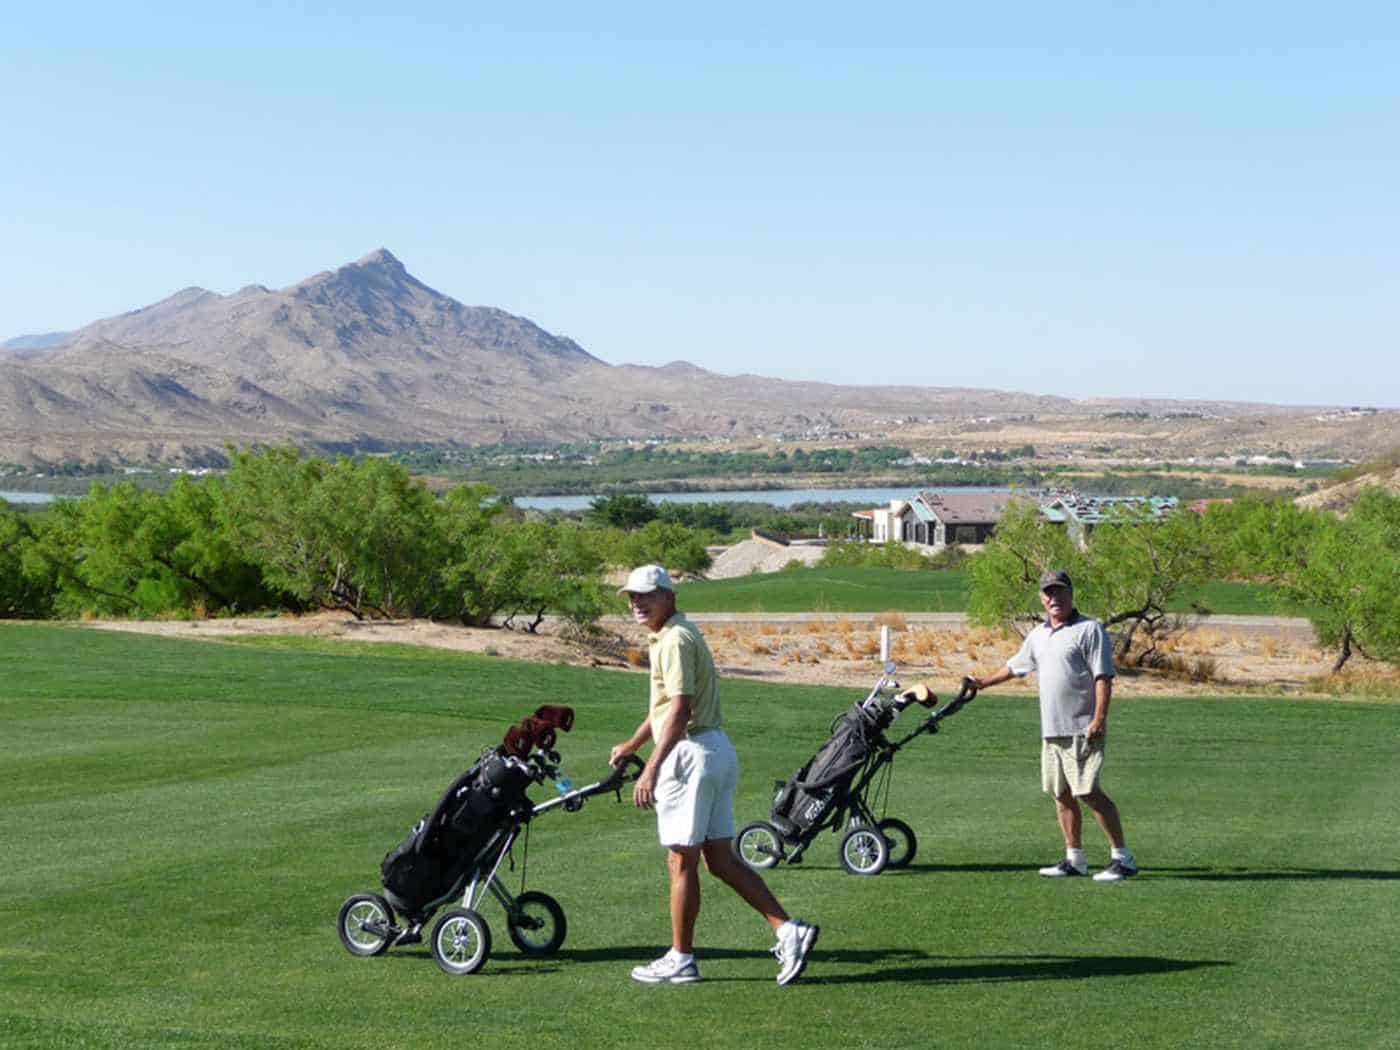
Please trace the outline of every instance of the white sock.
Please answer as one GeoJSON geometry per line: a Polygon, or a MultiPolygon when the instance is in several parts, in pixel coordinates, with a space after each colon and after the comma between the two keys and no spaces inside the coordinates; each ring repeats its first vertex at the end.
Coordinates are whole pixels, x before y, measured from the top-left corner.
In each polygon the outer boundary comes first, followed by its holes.
{"type": "Polygon", "coordinates": [[[1066,848],[1066,859],[1073,865],[1077,867],[1082,867],[1086,865],[1085,857],[1082,848],[1066,848]]]}
{"type": "Polygon", "coordinates": [[[1112,859],[1121,860],[1132,861],[1133,855],[1131,851],[1125,846],[1112,848],[1111,853],[1112,859]]]}

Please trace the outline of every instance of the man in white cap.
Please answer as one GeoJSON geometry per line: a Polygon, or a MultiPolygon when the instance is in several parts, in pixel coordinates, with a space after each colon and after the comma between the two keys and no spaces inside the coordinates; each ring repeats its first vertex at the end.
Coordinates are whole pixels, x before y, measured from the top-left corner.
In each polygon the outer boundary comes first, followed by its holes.
{"type": "Polygon", "coordinates": [[[765,917],[777,936],[778,985],[786,985],[801,975],[820,928],[789,916],[758,874],[740,861],[732,849],[734,801],[738,778],[737,756],[721,725],[718,677],[711,653],[700,631],[677,610],[673,582],[662,566],[648,564],[634,569],[619,593],[626,594],[635,620],[649,630],[650,684],[649,712],[632,736],[612,749],[609,761],[616,764],[651,740],[653,749],[633,789],[636,806],[656,809],[660,842],[668,848],[672,949],[656,961],[633,969],[632,977],[643,984],[684,984],[701,980],[693,952],[694,929],[701,902],[699,867],[702,857],[707,869],[765,917]]]}
{"type": "Polygon", "coordinates": [[[1042,787],[1055,798],[1057,818],[1065,843],[1065,858],[1056,864],[1038,870],[1043,877],[1060,877],[1086,875],[1088,867],[1082,848],[1080,802],[1089,807],[1112,847],[1109,865],[1092,877],[1099,882],[1121,881],[1139,873],[1133,853],[1127,848],[1118,807],[1100,785],[1114,672],[1110,641],[1101,623],[1080,613],[1074,605],[1071,577],[1064,570],[1048,570],[1040,578],[1040,599],[1048,617],[1028,634],[1019,652],[999,671],[973,680],[979,690],[1038,671],[1042,740],[1042,787]]]}

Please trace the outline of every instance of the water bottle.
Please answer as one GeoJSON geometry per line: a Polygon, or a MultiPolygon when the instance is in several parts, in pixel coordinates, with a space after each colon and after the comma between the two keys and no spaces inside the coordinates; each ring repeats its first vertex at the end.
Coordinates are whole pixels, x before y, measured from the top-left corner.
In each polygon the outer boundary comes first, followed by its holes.
{"type": "Polygon", "coordinates": [[[562,796],[568,794],[573,788],[572,779],[565,773],[561,769],[555,779],[555,784],[558,794],[562,796]]]}

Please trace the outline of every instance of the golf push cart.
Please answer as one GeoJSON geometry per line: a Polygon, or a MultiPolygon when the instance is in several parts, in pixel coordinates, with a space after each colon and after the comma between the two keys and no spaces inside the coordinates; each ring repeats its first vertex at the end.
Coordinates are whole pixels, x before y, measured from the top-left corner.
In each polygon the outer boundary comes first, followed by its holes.
{"type": "Polygon", "coordinates": [[[895,754],[917,737],[938,732],[940,722],[972,700],[978,692],[971,678],[964,678],[957,696],[925,717],[912,732],[893,742],[883,732],[902,711],[913,703],[932,708],[939,699],[922,685],[904,691],[894,679],[896,664],[888,661],[869,695],[833,721],[829,738],[809,761],[784,782],[777,782],[770,818],[744,825],[734,842],[737,854],[749,867],[762,870],[781,863],[798,864],[807,849],[823,829],[842,834],[839,859],[851,875],[878,875],[886,866],[902,867],[912,862],[918,846],[914,830],[902,820],[883,817],[895,754]]]}
{"type": "Polygon", "coordinates": [[[560,755],[553,750],[556,728],[568,732],[573,722],[572,708],[547,704],[509,730],[503,744],[485,751],[479,761],[452,783],[431,813],[418,823],[403,842],[385,856],[381,866],[382,893],[357,893],[346,900],[339,911],[338,930],[343,947],[356,956],[378,956],[393,947],[421,942],[423,928],[442,907],[460,898],[460,903],[441,914],[428,935],[431,954],[443,972],[455,975],[471,974],[482,968],[491,950],[491,932],[477,907],[487,891],[503,906],[509,938],[525,955],[546,956],[558,950],[566,936],[566,917],[560,904],[548,894],[531,890],[512,896],[497,873],[531,819],[558,808],[576,813],[590,796],[617,791],[637,777],[642,764],[634,755],[599,781],[575,789],[560,772],[560,755]],[[525,792],[547,780],[555,781],[559,796],[534,805],[525,792]]]}

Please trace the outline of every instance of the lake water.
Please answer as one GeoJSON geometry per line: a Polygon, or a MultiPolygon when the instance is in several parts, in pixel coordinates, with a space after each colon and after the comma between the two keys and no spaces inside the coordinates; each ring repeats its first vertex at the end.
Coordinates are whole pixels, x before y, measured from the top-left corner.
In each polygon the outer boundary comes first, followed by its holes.
{"type": "Polygon", "coordinates": [[[31,492],[20,492],[0,491],[0,499],[16,504],[43,504],[52,502],[59,497],[49,493],[31,492]]]}
{"type": "MultiPolygon", "coordinates": [[[[809,502],[849,502],[875,507],[888,505],[890,501],[908,499],[921,489],[913,485],[901,488],[856,488],[710,491],[700,492],[647,493],[647,498],[653,502],[665,501],[710,503],[729,502],[751,502],[768,504],[781,508],[809,502]]],[[[577,511],[587,509],[596,495],[572,495],[545,497],[517,497],[513,503],[522,508],[544,510],[577,511]]],[[[1008,490],[999,486],[961,486],[930,489],[929,491],[974,492],[999,492],[1008,490]]]]}
{"type": "MultiPolygon", "coordinates": [[[[887,506],[890,501],[908,499],[920,489],[913,485],[902,488],[847,488],[768,490],[747,490],[647,493],[647,498],[654,502],[665,501],[699,503],[742,502],[765,503],[781,509],[808,502],[845,502],[862,504],[870,507],[887,506]]],[[[570,495],[566,496],[518,497],[513,501],[518,507],[538,510],[581,511],[589,507],[596,495],[570,495]]],[[[15,504],[45,504],[60,498],[50,493],[0,491],[0,498],[15,504]]],[[[1003,486],[957,486],[936,488],[930,491],[975,492],[994,492],[1007,491],[1003,486]]]]}

